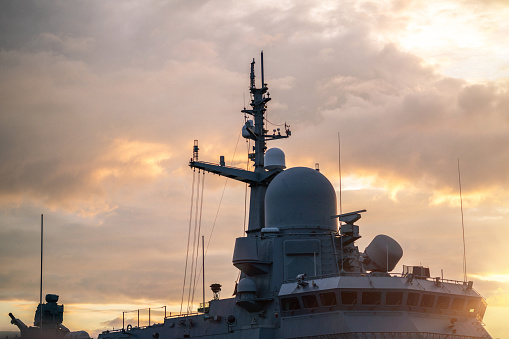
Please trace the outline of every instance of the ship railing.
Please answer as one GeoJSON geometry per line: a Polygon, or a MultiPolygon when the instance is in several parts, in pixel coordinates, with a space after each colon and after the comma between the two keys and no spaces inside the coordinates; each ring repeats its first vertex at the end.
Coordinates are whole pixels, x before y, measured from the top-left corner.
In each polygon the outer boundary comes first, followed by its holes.
{"type": "MultiPolygon", "coordinates": [[[[160,312],[160,310],[164,309],[164,319],[172,318],[187,317],[191,316],[202,315],[203,313],[199,308],[197,312],[167,312],[167,306],[162,306],[160,307],[139,309],[126,311],[122,312],[122,329],[104,331],[107,332],[122,332],[129,331],[132,329],[142,329],[154,326],[160,325],[160,323],[152,322],[153,311],[160,312]],[[126,314],[130,313],[136,313],[136,327],[130,324],[126,325],[126,314]],[[140,325],[140,319],[142,318],[144,310],[148,315],[148,325],[140,325]]],[[[205,305],[205,310],[207,313],[209,304],[208,301],[205,305]]],[[[203,309],[203,305],[201,302],[200,305],[201,309],[203,309]]]]}
{"type": "Polygon", "coordinates": [[[198,312],[188,312],[184,313],[178,312],[179,313],[175,312],[173,315],[170,311],[169,317],[168,315],[166,318],[173,318],[186,317],[190,316],[203,315],[203,312],[196,311],[198,312]]]}
{"type": "MultiPolygon", "coordinates": [[[[473,289],[472,282],[468,282],[450,279],[446,279],[441,277],[432,277],[416,276],[412,277],[420,281],[425,280],[437,283],[448,283],[457,285],[461,285],[468,289],[471,289],[475,291],[475,289],[473,289]]],[[[331,274],[312,276],[306,276],[304,280],[309,280],[326,278],[330,278],[339,276],[358,277],[377,277],[377,276],[370,273],[346,272],[342,272],[339,274],[335,273],[331,274]]],[[[378,277],[385,277],[400,278],[404,278],[408,279],[413,278],[402,273],[389,273],[381,272],[381,275],[378,275],[378,277]]],[[[294,278],[292,279],[287,279],[282,283],[298,282],[300,279],[294,278]]]]}
{"type": "Polygon", "coordinates": [[[364,339],[395,338],[404,339],[476,339],[491,338],[488,336],[474,336],[455,334],[449,334],[426,332],[349,332],[345,333],[339,333],[322,335],[318,335],[310,337],[296,337],[292,339],[351,339],[355,338],[364,339]]]}
{"type": "MultiPolygon", "coordinates": [[[[137,328],[140,328],[140,312],[147,311],[148,311],[148,327],[152,325],[152,311],[155,310],[164,309],[164,319],[168,318],[167,317],[167,307],[165,306],[160,306],[162,307],[150,308],[146,308],[134,310],[127,311],[123,311],[122,318],[123,323],[122,326],[122,330],[126,329],[125,322],[125,318],[126,314],[136,312],[137,314],[137,328]]],[[[129,324],[128,327],[130,326],[129,324]]]]}

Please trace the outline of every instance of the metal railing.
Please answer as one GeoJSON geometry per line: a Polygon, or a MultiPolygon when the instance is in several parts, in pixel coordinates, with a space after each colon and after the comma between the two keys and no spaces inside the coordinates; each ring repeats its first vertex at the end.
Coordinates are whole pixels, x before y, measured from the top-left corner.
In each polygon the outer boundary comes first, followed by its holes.
{"type": "Polygon", "coordinates": [[[491,338],[488,336],[472,336],[453,334],[446,334],[427,332],[350,332],[346,333],[340,333],[320,335],[315,336],[295,337],[290,339],[380,339],[384,338],[391,339],[461,339],[484,339],[491,338]]]}
{"type": "MultiPolygon", "coordinates": [[[[147,311],[148,309],[148,326],[151,326],[152,322],[151,321],[151,312],[152,310],[163,309],[164,307],[164,319],[168,318],[167,317],[167,308],[166,306],[162,306],[160,307],[152,308],[136,309],[138,310],[124,311],[122,313],[122,330],[125,330],[125,314],[128,313],[132,313],[137,312],[137,328],[140,328],[140,311],[147,311]]],[[[171,316],[171,311],[170,314],[171,316]]]]}
{"type": "MultiPolygon", "coordinates": [[[[173,318],[201,315],[205,312],[190,312],[186,313],[176,312],[167,312],[167,306],[162,306],[160,307],[139,309],[126,311],[122,311],[122,328],[120,329],[106,331],[109,332],[122,332],[129,331],[133,328],[137,329],[141,329],[149,327],[158,324],[152,322],[152,311],[155,310],[164,309],[164,319],[173,318]],[[137,325],[133,327],[131,324],[125,325],[126,319],[126,313],[137,313],[136,319],[137,325]],[[140,311],[148,311],[148,325],[144,326],[144,325],[140,326],[140,311]]],[[[205,310],[207,313],[209,304],[207,301],[205,310]]],[[[200,307],[203,309],[202,303],[200,303],[200,307]]]]}

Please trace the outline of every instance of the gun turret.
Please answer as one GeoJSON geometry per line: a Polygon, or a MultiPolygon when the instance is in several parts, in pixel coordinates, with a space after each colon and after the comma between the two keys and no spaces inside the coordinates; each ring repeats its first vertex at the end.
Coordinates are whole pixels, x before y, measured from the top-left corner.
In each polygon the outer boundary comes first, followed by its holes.
{"type": "Polygon", "coordinates": [[[21,320],[17,319],[16,319],[12,313],[9,313],[9,315],[11,318],[11,323],[15,325],[21,330],[27,329],[28,328],[21,320]]]}

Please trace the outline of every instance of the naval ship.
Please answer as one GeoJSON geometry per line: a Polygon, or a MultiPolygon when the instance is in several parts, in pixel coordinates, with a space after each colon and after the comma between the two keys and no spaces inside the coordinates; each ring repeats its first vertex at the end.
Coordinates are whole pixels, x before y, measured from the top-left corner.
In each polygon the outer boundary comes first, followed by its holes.
{"type": "Polygon", "coordinates": [[[291,137],[289,126],[269,132],[265,127],[267,104],[271,99],[264,78],[262,51],[261,58],[261,88],[255,85],[255,60],[251,63],[250,80],[251,109],[240,110],[249,117],[242,128],[242,135],[254,143],[249,159],[253,162],[254,171],[226,166],[222,157],[219,164],[200,161],[198,157],[198,145],[196,141],[189,167],[247,183],[250,188],[248,227],[245,236],[236,239],[232,263],[241,273],[232,298],[219,298],[220,284],[211,285],[215,298],[203,303],[197,312],[164,317],[164,322],[142,326],[123,325],[121,329],[107,330],[98,335],[98,339],[138,338],[143,339],[205,338],[209,339],[238,338],[264,339],[409,338],[444,339],[491,338],[484,327],[483,318],[487,305],[485,299],[474,289],[472,281],[457,281],[431,276],[428,267],[403,265],[402,273],[392,273],[404,253],[395,239],[383,234],[377,235],[362,252],[355,243],[361,237],[357,223],[365,210],[338,214],[336,193],[332,184],[319,170],[305,167],[286,168],[284,152],[277,148],[267,149],[267,142],[291,137]]]}

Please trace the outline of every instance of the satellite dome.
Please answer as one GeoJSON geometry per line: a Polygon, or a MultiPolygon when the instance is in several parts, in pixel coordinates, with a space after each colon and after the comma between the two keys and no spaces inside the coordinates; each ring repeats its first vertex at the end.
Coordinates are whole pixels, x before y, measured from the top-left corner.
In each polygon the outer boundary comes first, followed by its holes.
{"type": "Polygon", "coordinates": [[[266,151],[264,158],[264,168],[268,170],[275,169],[284,169],[286,168],[285,161],[285,155],[283,151],[281,149],[277,148],[270,148],[270,149],[266,151]]]}
{"type": "Polygon", "coordinates": [[[265,201],[265,221],[266,227],[312,229],[325,229],[337,231],[337,220],[330,217],[337,214],[336,199],[335,191],[332,185],[326,177],[318,171],[309,168],[301,167],[295,167],[282,172],[275,177],[269,185],[266,192],[265,201]]]}

